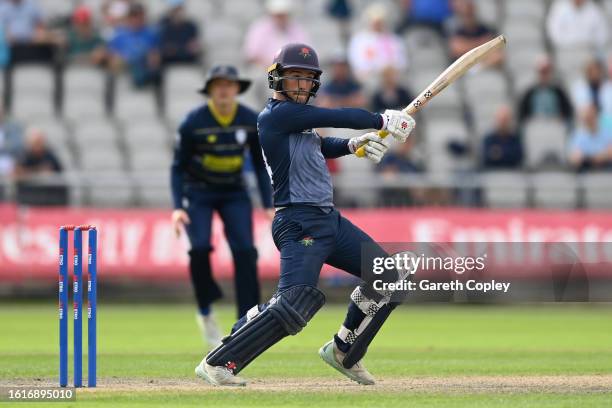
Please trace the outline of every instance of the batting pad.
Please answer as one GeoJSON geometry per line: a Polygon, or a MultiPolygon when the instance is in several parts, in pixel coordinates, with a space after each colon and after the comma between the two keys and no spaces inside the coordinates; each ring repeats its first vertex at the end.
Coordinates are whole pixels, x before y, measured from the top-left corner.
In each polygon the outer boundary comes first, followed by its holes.
{"type": "Polygon", "coordinates": [[[268,307],[250,319],[239,329],[222,340],[222,344],[208,354],[206,359],[207,363],[214,366],[224,366],[237,374],[254,359],[270,347],[288,335],[295,335],[303,329],[315,314],[325,303],[325,295],[315,287],[304,285],[299,285],[286,290],[274,296],[270,301],[268,307]]]}

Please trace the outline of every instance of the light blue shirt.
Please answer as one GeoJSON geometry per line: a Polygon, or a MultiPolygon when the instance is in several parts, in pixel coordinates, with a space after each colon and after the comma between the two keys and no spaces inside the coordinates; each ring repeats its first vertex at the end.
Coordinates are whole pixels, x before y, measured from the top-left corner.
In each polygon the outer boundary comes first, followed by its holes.
{"type": "Polygon", "coordinates": [[[30,41],[34,35],[37,25],[43,20],[39,9],[31,0],[22,0],[18,5],[10,1],[2,1],[0,4],[0,24],[5,28],[5,32],[8,37],[14,40],[21,41],[30,41]]]}
{"type": "Polygon", "coordinates": [[[607,148],[612,147],[612,133],[604,130],[605,129],[600,129],[597,134],[593,134],[585,128],[580,128],[575,131],[571,138],[569,146],[570,151],[578,150],[588,157],[592,157],[602,152],[607,148]]]}

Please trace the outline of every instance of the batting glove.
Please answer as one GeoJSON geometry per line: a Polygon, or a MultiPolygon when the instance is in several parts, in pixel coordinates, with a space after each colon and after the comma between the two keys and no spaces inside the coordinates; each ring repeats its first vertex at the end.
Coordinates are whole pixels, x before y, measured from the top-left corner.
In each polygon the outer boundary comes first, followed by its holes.
{"type": "Polygon", "coordinates": [[[365,157],[375,163],[379,163],[386,152],[389,148],[390,144],[389,140],[381,138],[376,132],[371,132],[360,136],[354,137],[349,140],[348,146],[351,153],[355,153],[359,147],[363,146],[365,151],[365,157]]]}
{"type": "Polygon", "coordinates": [[[387,131],[399,142],[405,142],[415,127],[416,124],[414,119],[409,115],[403,111],[387,110],[382,115],[383,121],[383,125],[382,129],[387,131]]]}

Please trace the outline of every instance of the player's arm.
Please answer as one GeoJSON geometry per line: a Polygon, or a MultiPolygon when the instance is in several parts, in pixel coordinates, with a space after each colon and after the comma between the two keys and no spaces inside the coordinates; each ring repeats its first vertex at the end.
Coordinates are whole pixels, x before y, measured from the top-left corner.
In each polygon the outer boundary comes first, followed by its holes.
{"type": "Polygon", "coordinates": [[[274,126],[282,132],[287,133],[300,132],[308,129],[329,127],[334,128],[367,129],[387,130],[397,141],[404,142],[408,137],[415,126],[415,122],[412,117],[403,111],[387,110],[383,114],[373,113],[363,109],[355,108],[339,108],[335,109],[325,108],[308,105],[288,103],[278,106],[270,119],[274,121],[274,126]]]}
{"type": "Polygon", "coordinates": [[[333,109],[301,104],[287,103],[279,106],[274,113],[275,126],[282,132],[287,133],[298,132],[309,129],[318,128],[327,128],[374,129],[383,129],[384,121],[381,115],[377,113],[372,113],[366,110],[357,108],[339,108],[333,109]]]}
{"type": "Polygon", "coordinates": [[[255,130],[254,132],[249,132],[249,137],[248,135],[250,152],[255,173],[257,180],[263,207],[267,209],[272,207],[272,192],[269,175],[268,175],[263,158],[261,147],[259,141],[258,134],[255,130]]]}
{"type": "Polygon", "coordinates": [[[349,139],[340,138],[332,137],[321,137],[321,151],[324,157],[331,159],[340,157],[351,154],[353,153],[350,150],[348,145],[349,139]]]}
{"type": "Polygon", "coordinates": [[[190,223],[189,217],[183,206],[183,178],[185,170],[187,166],[189,150],[188,139],[186,136],[186,126],[182,124],[177,133],[177,139],[175,143],[174,157],[171,167],[171,187],[174,210],[172,214],[172,221],[176,236],[180,236],[181,226],[190,223]]]}

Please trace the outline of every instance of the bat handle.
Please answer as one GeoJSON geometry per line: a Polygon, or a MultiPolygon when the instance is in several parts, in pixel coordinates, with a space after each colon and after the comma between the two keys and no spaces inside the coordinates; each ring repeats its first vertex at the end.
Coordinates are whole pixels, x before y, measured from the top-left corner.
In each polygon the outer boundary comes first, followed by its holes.
{"type": "MultiPolygon", "coordinates": [[[[362,145],[356,150],[355,155],[358,157],[365,157],[366,154],[364,146],[366,144],[362,145]]],[[[378,132],[378,136],[382,138],[385,138],[389,133],[388,131],[384,130],[379,130],[378,132]]]]}

